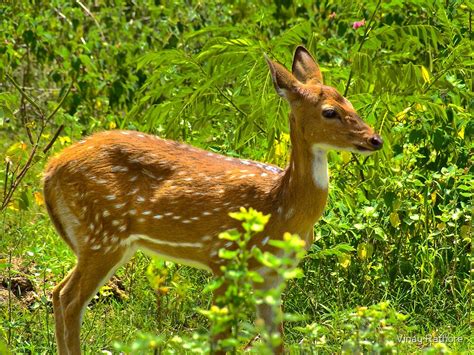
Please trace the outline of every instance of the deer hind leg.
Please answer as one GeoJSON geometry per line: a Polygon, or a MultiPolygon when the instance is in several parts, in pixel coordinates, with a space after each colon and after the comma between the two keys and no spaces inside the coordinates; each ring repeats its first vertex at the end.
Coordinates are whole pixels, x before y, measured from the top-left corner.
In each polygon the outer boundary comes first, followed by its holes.
{"type": "Polygon", "coordinates": [[[101,286],[108,281],[118,267],[128,260],[132,254],[131,252],[126,252],[123,248],[107,254],[98,252],[90,252],[79,254],[77,264],[73,270],[56,288],[53,295],[54,309],[56,321],[58,346],[58,350],[61,355],[66,354],[73,355],[80,354],[80,330],[83,312],[90,300],[101,286]]]}
{"type": "Polygon", "coordinates": [[[63,309],[61,305],[60,296],[61,291],[70,278],[73,271],[73,269],[54,289],[52,293],[52,299],[54,315],[55,323],[55,329],[56,341],[58,349],[58,354],[67,354],[68,352],[66,347],[65,338],[64,332],[65,332],[63,309]]]}

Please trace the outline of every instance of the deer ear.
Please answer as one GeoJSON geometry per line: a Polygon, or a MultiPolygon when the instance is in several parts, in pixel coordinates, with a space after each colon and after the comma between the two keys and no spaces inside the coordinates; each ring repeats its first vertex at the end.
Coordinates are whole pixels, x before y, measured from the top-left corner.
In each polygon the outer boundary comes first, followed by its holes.
{"type": "Polygon", "coordinates": [[[269,67],[271,74],[273,83],[278,95],[290,101],[295,98],[297,91],[298,82],[294,76],[282,65],[278,63],[271,60],[265,55],[265,59],[269,67]]]}
{"type": "Polygon", "coordinates": [[[305,83],[323,83],[323,78],[320,69],[318,65],[309,52],[302,46],[298,46],[295,51],[292,67],[292,73],[300,82],[305,83]]]}

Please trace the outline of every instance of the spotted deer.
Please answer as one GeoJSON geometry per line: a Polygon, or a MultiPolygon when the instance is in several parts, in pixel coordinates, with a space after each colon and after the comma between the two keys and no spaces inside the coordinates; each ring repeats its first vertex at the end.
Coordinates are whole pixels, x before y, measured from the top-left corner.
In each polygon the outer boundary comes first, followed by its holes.
{"type": "MultiPolygon", "coordinates": [[[[223,260],[218,257],[219,248],[234,248],[233,243],[217,238],[220,232],[239,227],[238,221],[229,218],[229,212],[238,210],[241,206],[250,207],[272,216],[264,230],[252,239],[250,246],[256,245],[263,250],[272,250],[268,239],[281,239],[285,231],[300,235],[309,247],[312,242],[314,225],[323,213],[328,195],[328,172],[327,151],[331,149],[368,153],[381,149],[383,144],[382,139],[358,116],[350,102],[338,93],[336,89],[325,85],[318,65],[304,47],[300,46],[295,51],[291,73],[282,65],[266,58],[276,92],[288,101],[291,107],[289,118],[292,150],[288,166],[283,170],[275,166],[245,159],[232,158],[173,141],[134,131],[106,131],[91,136],[69,147],[49,162],[44,175],[44,190],[47,209],[57,231],[77,257],[77,265],[53,291],[53,300],[58,350],[60,354],[79,354],[81,318],[88,302],[102,285],[139,249],[150,252],[168,260],[208,270],[219,276],[223,260]]],[[[258,312],[270,331],[281,331],[281,324],[275,324],[270,307],[262,304],[258,312]]],[[[256,286],[263,289],[272,287],[278,278],[264,267],[253,264],[264,277],[264,283],[256,286]]]]}

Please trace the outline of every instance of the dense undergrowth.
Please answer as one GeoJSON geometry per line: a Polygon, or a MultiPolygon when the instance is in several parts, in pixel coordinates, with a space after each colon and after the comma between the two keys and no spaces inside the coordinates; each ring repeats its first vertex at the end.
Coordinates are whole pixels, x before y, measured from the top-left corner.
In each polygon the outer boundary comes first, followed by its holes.
{"type": "MultiPolygon", "coordinates": [[[[15,192],[1,214],[0,265],[1,343],[13,353],[52,353],[55,348],[50,292],[74,264],[74,256],[55,233],[44,209],[41,191],[41,172],[47,157],[85,135],[104,129],[135,129],[183,141],[217,152],[285,165],[290,150],[287,119],[288,105],[275,95],[262,53],[289,66],[294,48],[303,43],[318,59],[326,84],[336,87],[353,103],[360,115],[380,133],[386,142],[384,150],[366,159],[346,153],[330,153],[331,186],[329,203],[322,219],[315,227],[316,241],[300,264],[304,277],[289,281],[283,297],[284,312],[293,315],[285,327],[285,343],[291,351],[403,351],[468,351],[472,348],[471,307],[472,119],[472,12],[474,8],[472,1],[312,1],[166,2],[153,1],[71,2],[57,0],[48,2],[3,2],[0,6],[0,133],[2,157],[0,187],[5,197],[14,186],[15,192]],[[15,185],[25,164],[30,166],[24,178],[15,185]]],[[[133,346],[162,348],[165,341],[170,352],[205,349],[201,338],[208,333],[209,319],[202,311],[210,308],[209,274],[182,266],[152,260],[139,253],[96,297],[85,316],[83,330],[84,350],[89,354],[116,347],[133,352],[133,346]]]]}

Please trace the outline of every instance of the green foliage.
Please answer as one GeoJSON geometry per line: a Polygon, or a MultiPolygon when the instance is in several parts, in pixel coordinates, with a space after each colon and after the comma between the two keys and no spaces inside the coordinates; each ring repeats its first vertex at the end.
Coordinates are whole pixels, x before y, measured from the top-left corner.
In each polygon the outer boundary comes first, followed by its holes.
{"type": "MultiPolygon", "coordinates": [[[[255,313],[257,305],[264,303],[270,305],[275,315],[275,323],[283,320],[280,305],[281,294],[285,286],[285,282],[296,277],[302,277],[302,272],[296,267],[305,253],[304,242],[296,235],[285,234],[283,241],[269,241],[282,251],[279,257],[268,252],[262,253],[257,247],[249,248],[249,243],[255,235],[263,230],[270,217],[252,209],[241,208],[240,212],[230,213],[231,217],[242,222],[243,234],[234,229],[219,234],[220,239],[231,241],[237,247],[235,250],[221,249],[218,254],[222,260],[222,275],[207,287],[213,290],[220,290],[219,295],[210,309],[202,309],[198,311],[207,318],[211,326],[210,331],[206,334],[195,332],[188,336],[173,336],[170,340],[163,336],[156,336],[142,333],[130,346],[116,342],[114,346],[116,350],[133,353],[150,351],[152,349],[172,352],[191,351],[197,353],[205,353],[225,350],[235,354],[240,349],[254,336],[259,332],[263,341],[255,345],[254,350],[260,353],[271,353],[271,349],[280,344],[282,340],[279,334],[269,334],[262,320],[256,322],[257,326],[253,326],[249,321],[255,313]],[[272,289],[253,292],[254,286],[264,281],[260,274],[249,269],[249,263],[254,258],[283,277],[272,289]]],[[[168,293],[168,288],[164,293],[162,285],[163,279],[168,273],[163,267],[163,263],[154,261],[149,265],[147,274],[156,292],[162,294],[168,293]]],[[[286,313],[286,319],[290,320],[296,318],[286,313]]]]}
{"type": "MultiPolygon", "coordinates": [[[[465,340],[446,344],[453,351],[465,351],[473,344],[468,335],[471,286],[469,279],[472,245],[472,73],[472,1],[304,1],[254,1],[158,2],[154,1],[72,2],[57,0],[48,2],[9,1],[0,4],[0,147],[6,162],[0,168],[0,189],[3,193],[25,162],[34,145],[31,132],[47,145],[62,124],[64,129],[51,149],[55,153],[81,136],[103,129],[122,128],[137,129],[184,141],[213,151],[285,165],[289,149],[287,105],[274,94],[263,53],[289,66],[294,46],[304,44],[318,60],[326,82],[344,92],[362,117],[384,136],[385,146],[382,152],[363,160],[348,153],[330,153],[331,186],[329,202],[323,217],[315,228],[316,241],[300,265],[305,277],[291,280],[283,294],[285,311],[306,319],[286,326],[285,344],[296,349],[300,342],[324,352],[339,352],[347,339],[352,349],[366,346],[344,334],[344,322],[374,330],[364,338],[386,347],[370,324],[381,319],[364,314],[359,321],[347,315],[361,307],[371,308],[390,300],[384,320],[396,311],[409,315],[410,336],[434,333],[460,335],[465,340]],[[40,135],[37,110],[5,76],[10,75],[45,113],[53,111],[72,83],[71,92],[40,135]],[[322,329],[315,337],[299,330],[307,328],[322,329]],[[355,30],[352,23],[364,19],[366,23],[355,30]]],[[[143,337],[158,350],[164,340],[182,352],[202,348],[208,320],[195,309],[209,309],[210,294],[203,292],[210,276],[202,272],[165,263],[152,262],[140,255],[119,275],[130,298],[126,303],[101,295],[84,317],[85,351],[94,353],[109,348],[114,340],[132,343],[137,328],[143,333],[160,332],[160,337],[143,337]]],[[[51,305],[38,299],[34,308],[25,307],[21,299],[6,291],[15,274],[29,274],[36,291],[47,299],[53,287],[73,264],[73,256],[55,234],[45,215],[39,183],[46,155],[39,153],[2,216],[0,247],[0,271],[1,283],[0,303],[1,339],[13,352],[54,352],[51,305]]],[[[262,254],[261,261],[284,269],[291,265],[262,254]]],[[[403,343],[399,351],[419,351],[419,344],[403,343]]],[[[426,342],[420,346],[436,350],[435,343],[426,342]]]]}
{"type": "Polygon", "coordinates": [[[358,353],[389,353],[404,350],[403,345],[399,344],[401,338],[406,337],[410,329],[405,323],[407,316],[397,312],[390,306],[388,302],[382,302],[368,307],[358,307],[352,312],[345,313],[342,317],[340,327],[333,329],[315,323],[309,324],[304,327],[298,327],[295,329],[305,335],[303,346],[306,348],[323,348],[330,345],[334,342],[339,343],[343,338],[342,352],[347,354],[358,353]]]}

